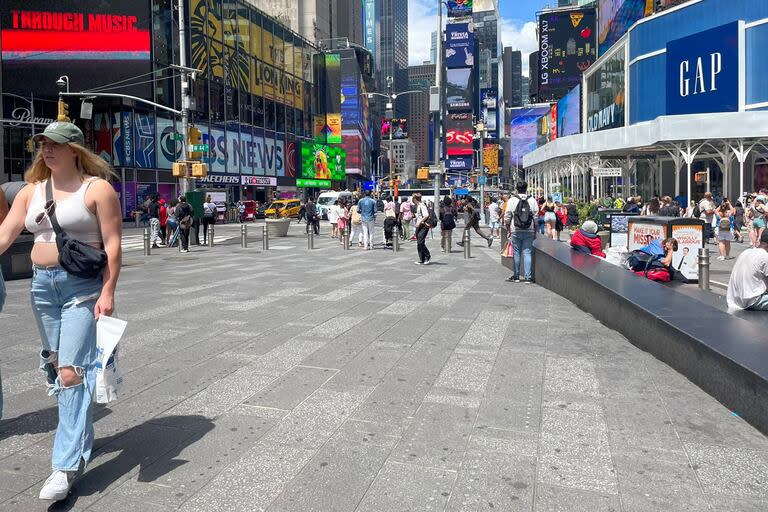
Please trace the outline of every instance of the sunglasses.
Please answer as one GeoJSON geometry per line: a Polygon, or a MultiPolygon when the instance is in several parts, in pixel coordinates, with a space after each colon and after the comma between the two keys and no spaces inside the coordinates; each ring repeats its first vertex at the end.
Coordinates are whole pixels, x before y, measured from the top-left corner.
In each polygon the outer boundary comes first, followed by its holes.
{"type": "Polygon", "coordinates": [[[50,217],[55,211],[55,202],[52,200],[48,200],[44,206],[44,210],[37,215],[35,219],[36,224],[40,224],[44,221],[46,217],[50,217]]]}

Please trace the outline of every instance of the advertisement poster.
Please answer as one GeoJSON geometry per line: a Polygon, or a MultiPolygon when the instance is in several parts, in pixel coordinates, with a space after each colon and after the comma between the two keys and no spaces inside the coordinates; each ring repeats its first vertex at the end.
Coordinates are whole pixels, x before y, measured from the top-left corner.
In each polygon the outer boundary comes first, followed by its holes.
{"type": "Polygon", "coordinates": [[[156,168],[155,157],[155,118],[154,114],[147,114],[136,112],[134,116],[134,140],[135,162],[136,167],[143,168],[156,168]]]}
{"type": "Polygon", "coordinates": [[[445,65],[447,69],[455,68],[472,67],[474,64],[474,36],[472,23],[455,23],[446,25],[445,60],[445,65]]]}
{"type": "Polygon", "coordinates": [[[344,150],[338,147],[315,144],[301,144],[302,163],[301,178],[308,179],[336,180],[339,181],[346,179],[346,154],[344,150]]]}
{"type": "Polygon", "coordinates": [[[486,137],[492,139],[498,138],[498,125],[497,121],[498,115],[498,92],[496,88],[483,88],[481,91],[481,103],[483,118],[487,132],[486,137]]]}
{"type": "Polygon", "coordinates": [[[587,87],[586,96],[591,99],[584,104],[587,117],[586,132],[591,132],[621,127],[625,125],[625,79],[626,63],[625,54],[623,46],[601,63],[599,68],[587,79],[587,87]]]}
{"type": "Polygon", "coordinates": [[[539,47],[538,96],[541,101],[556,101],[563,97],[574,87],[580,83],[582,74],[596,59],[595,36],[596,14],[594,9],[581,9],[579,10],[542,12],[539,17],[539,47]]]}
{"type": "Polygon", "coordinates": [[[678,241],[678,250],[673,255],[672,266],[677,270],[681,272],[685,278],[692,280],[698,280],[698,266],[697,261],[699,248],[703,247],[703,225],[672,225],[672,237],[678,241]]]}
{"type": "Polygon", "coordinates": [[[392,130],[391,139],[403,139],[408,137],[408,127],[406,119],[398,118],[389,119],[385,118],[382,119],[381,134],[382,139],[388,139],[390,136],[390,130],[392,130]]]}
{"type": "Polygon", "coordinates": [[[510,110],[510,162],[512,166],[518,167],[522,165],[523,156],[537,148],[537,136],[538,120],[543,116],[547,115],[550,107],[544,106],[537,107],[530,107],[514,108],[510,110]]]}
{"type": "Polygon", "coordinates": [[[182,159],[183,146],[182,141],[175,139],[175,135],[174,120],[162,117],[157,117],[156,124],[158,147],[156,152],[157,156],[157,166],[161,169],[171,169],[174,162],[178,160],[182,159]]]}
{"type": "Polygon", "coordinates": [[[472,109],[472,68],[461,68],[457,69],[448,69],[446,72],[446,102],[448,111],[463,111],[472,109]]]}
{"type": "Polygon", "coordinates": [[[665,225],[637,222],[630,222],[628,230],[628,250],[631,251],[642,248],[655,240],[663,240],[665,237],[665,225]]]}
{"type": "Polygon", "coordinates": [[[598,9],[598,48],[600,57],[623,36],[636,21],[653,13],[654,0],[599,0],[598,9]]]}
{"type": "MultiPolygon", "coordinates": [[[[151,16],[149,3],[130,0],[117,0],[106,2],[95,0],[82,0],[75,2],[52,2],[48,0],[3,0],[0,4],[0,38],[2,42],[2,75],[13,79],[3,79],[3,92],[28,95],[30,90],[38,90],[41,84],[49,84],[52,88],[61,74],[67,74],[71,91],[85,90],[151,72],[151,16]],[[64,60],[66,67],[61,67],[64,60]]],[[[151,94],[151,84],[147,83],[120,90],[126,94],[143,96],[151,94]]]]}
{"type": "Polygon", "coordinates": [[[581,98],[581,86],[578,85],[559,101],[556,106],[557,122],[557,136],[562,137],[577,134],[581,132],[580,128],[581,118],[580,110],[581,98]]]}
{"type": "Polygon", "coordinates": [[[628,245],[629,215],[611,214],[611,220],[610,239],[609,243],[610,247],[621,247],[626,249],[628,245]]]}
{"type": "Polygon", "coordinates": [[[95,143],[95,152],[108,163],[112,164],[112,154],[113,150],[112,135],[112,130],[109,113],[95,113],[93,117],[93,124],[95,143]]]}
{"type": "Polygon", "coordinates": [[[451,157],[458,156],[473,156],[473,130],[471,113],[449,113],[446,118],[446,139],[447,155],[451,157]]]}
{"type": "Polygon", "coordinates": [[[458,17],[471,16],[473,8],[473,0],[447,0],[448,16],[451,17],[458,17]]]}
{"type": "Polygon", "coordinates": [[[489,175],[498,175],[499,171],[499,144],[484,144],[483,149],[483,164],[486,170],[489,175]]]}
{"type": "Polygon", "coordinates": [[[452,158],[445,161],[445,169],[448,171],[454,170],[455,171],[468,171],[472,169],[472,158],[466,158],[458,157],[456,158],[452,158]]]}

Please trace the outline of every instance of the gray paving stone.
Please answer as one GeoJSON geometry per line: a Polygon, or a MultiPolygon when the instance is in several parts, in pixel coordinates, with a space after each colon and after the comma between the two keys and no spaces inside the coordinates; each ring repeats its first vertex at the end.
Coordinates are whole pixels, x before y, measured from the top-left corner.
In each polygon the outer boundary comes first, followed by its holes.
{"type": "Polygon", "coordinates": [[[737,498],[756,499],[762,499],[768,506],[768,481],[766,477],[768,473],[768,453],[764,450],[755,450],[747,448],[735,448],[724,446],[710,446],[686,443],[685,447],[705,493],[709,495],[725,495],[737,498]]]}
{"type": "Polygon", "coordinates": [[[534,495],[536,461],[532,458],[522,458],[504,453],[484,451],[470,451],[467,455],[461,467],[446,510],[459,512],[500,510],[509,511],[531,511],[534,495]]]}
{"type": "Polygon", "coordinates": [[[606,495],[582,490],[543,484],[539,484],[536,488],[535,512],[618,512],[622,511],[619,496],[615,495],[606,495]]]}
{"type": "Polygon", "coordinates": [[[291,410],[295,407],[336,374],[337,370],[332,369],[301,366],[296,366],[245,401],[246,404],[277,409],[291,410]]]}
{"type": "Polygon", "coordinates": [[[442,470],[392,461],[388,461],[381,470],[357,509],[357,512],[441,511],[445,509],[456,476],[455,472],[442,470]]]}

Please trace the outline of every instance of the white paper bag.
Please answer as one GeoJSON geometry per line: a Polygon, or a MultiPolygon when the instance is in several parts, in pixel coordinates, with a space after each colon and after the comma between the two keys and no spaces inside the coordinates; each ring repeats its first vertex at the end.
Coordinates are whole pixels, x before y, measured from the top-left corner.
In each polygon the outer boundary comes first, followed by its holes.
{"type": "Polygon", "coordinates": [[[97,323],[97,349],[96,378],[96,402],[102,404],[111,402],[117,399],[119,389],[122,383],[122,377],[119,371],[117,361],[118,361],[117,346],[127,326],[127,322],[119,319],[101,315],[97,323]]]}

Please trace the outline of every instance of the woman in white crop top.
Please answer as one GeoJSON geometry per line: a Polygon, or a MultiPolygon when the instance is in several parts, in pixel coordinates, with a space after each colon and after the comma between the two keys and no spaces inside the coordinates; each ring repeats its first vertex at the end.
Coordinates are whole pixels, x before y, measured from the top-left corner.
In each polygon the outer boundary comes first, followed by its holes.
{"type": "Polygon", "coordinates": [[[53,472],[40,491],[40,499],[57,501],[66,498],[80,464],[89,460],[94,436],[91,410],[95,385],[96,347],[95,324],[100,315],[111,315],[114,309],[114,295],[121,265],[122,216],[117,195],[107,180],[113,172],[102,159],[84,147],[83,133],[70,122],[54,122],[33,138],[40,145],[35,158],[24,178],[29,184],[19,192],[6,219],[0,226],[0,255],[5,252],[25,227],[34,234],[35,241],[31,255],[35,270],[31,286],[32,305],[42,339],[40,366],[48,381],[49,394],[57,396],[59,404],[59,418],[52,456],[53,472]],[[49,218],[54,211],[61,228],[72,238],[105,250],[109,261],[102,274],[91,280],[69,274],[59,266],[56,239],[49,218]],[[45,186],[49,178],[52,183],[54,201],[46,202],[45,186]]]}

